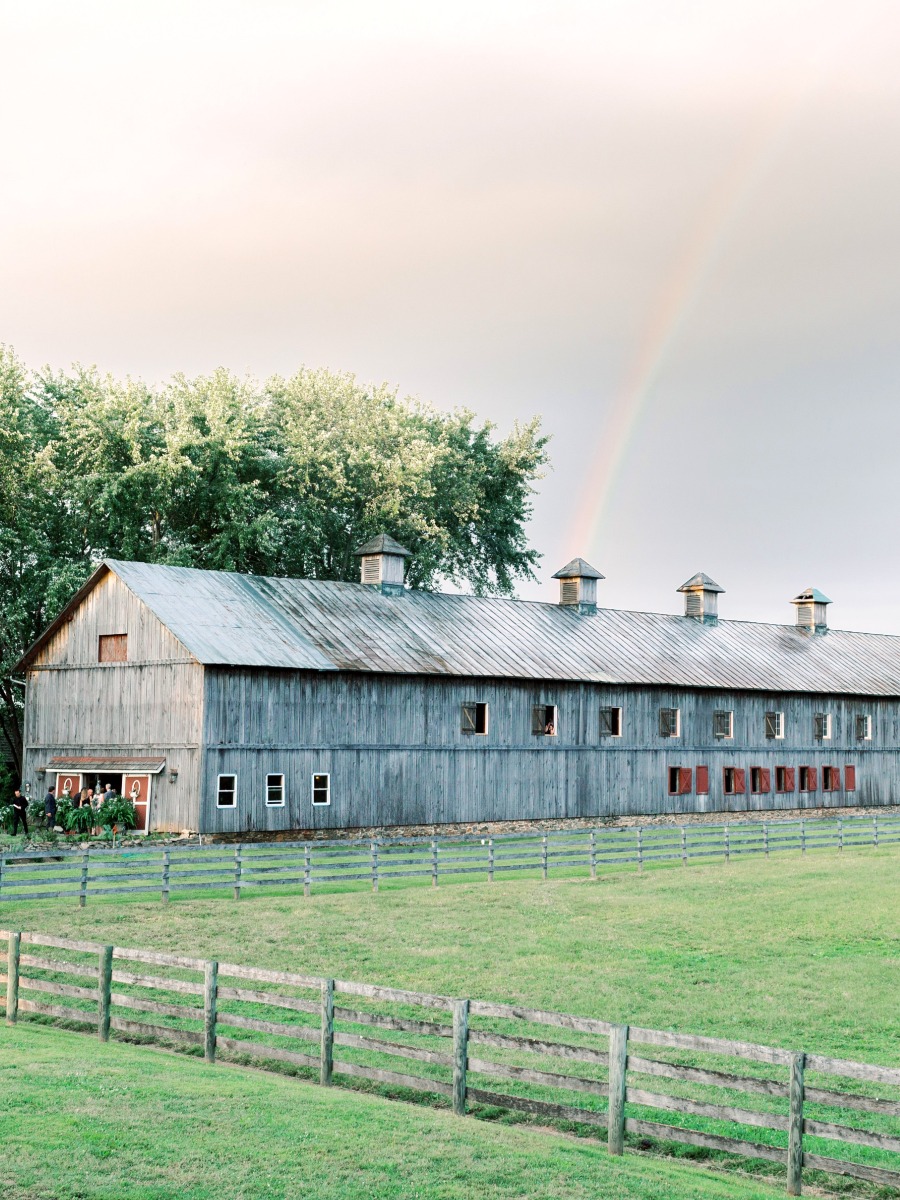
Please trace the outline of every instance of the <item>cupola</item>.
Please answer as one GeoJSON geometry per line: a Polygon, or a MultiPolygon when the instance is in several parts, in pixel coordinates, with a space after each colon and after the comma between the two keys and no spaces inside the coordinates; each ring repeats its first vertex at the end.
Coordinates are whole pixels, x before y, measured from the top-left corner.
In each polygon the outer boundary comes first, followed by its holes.
{"type": "Polygon", "coordinates": [[[411,553],[396,541],[385,534],[380,534],[355,550],[353,554],[361,559],[361,583],[378,588],[385,595],[398,595],[404,593],[405,559],[411,557],[411,553]]]}
{"type": "Polygon", "coordinates": [[[790,602],[796,606],[796,627],[817,635],[828,632],[826,606],[833,602],[816,588],[806,588],[790,602]]]}
{"type": "Polygon", "coordinates": [[[596,613],[597,581],[606,577],[580,557],[574,559],[552,576],[560,580],[559,604],[564,607],[571,608],[583,615],[591,615],[596,613]]]}
{"type": "Polygon", "coordinates": [[[709,625],[718,624],[717,601],[718,594],[723,593],[724,589],[708,576],[701,572],[696,574],[679,587],[677,591],[685,595],[684,615],[709,625]]]}

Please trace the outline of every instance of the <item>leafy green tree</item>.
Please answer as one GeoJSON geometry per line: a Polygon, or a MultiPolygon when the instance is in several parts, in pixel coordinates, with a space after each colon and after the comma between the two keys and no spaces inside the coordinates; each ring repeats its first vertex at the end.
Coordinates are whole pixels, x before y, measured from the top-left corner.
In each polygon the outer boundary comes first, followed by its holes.
{"type": "Polygon", "coordinates": [[[220,370],[195,380],[179,376],[155,389],[138,380],[119,381],[84,368],[30,375],[10,350],[0,346],[0,565],[6,583],[0,595],[0,733],[11,748],[15,772],[21,771],[21,689],[11,677],[12,665],[103,557],[114,557],[262,574],[349,580],[358,579],[354,548],[378,532],[388,532],[411,549],[410,586],[433,588],[446,581],[481,593],[511,593],[517,579],[531,577],[537,556],[526,544],[524,527],[531,511],[532,488],[546,461],[546,443],[536,418],[503,437],[464,408],[445,414],[386,385],[364,387],[350,374],[308,369],[261,384],[220,370]]]}

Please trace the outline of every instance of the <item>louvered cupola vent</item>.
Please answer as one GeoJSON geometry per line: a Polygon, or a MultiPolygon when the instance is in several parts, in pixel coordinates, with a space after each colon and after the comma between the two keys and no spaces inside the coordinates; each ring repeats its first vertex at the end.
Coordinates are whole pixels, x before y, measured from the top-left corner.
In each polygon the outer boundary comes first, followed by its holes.
{"type": "Polygon", "coordinates": [[[410,552],[389,536],[381,534],[357,548],[354,554],[361,559],[361,583],[368,586],[376,587],[385,595],[400,595],[404,593],[405,559],[411,557],[410,552]]]}
{"type": "Polygon", "coordinates": [[[828,631],[826,606],[832,603],[830,599],[817,589],[813,588],[806,588],[790,602],[796,606],[796,627],[812,634],[823,634],[828,631]]]}
{"type": "Polygon", "coordinates": [[[684,615],[710,625],[716,625],[718,621],[717,604],[717,596],[725,590],[708,576],[701,572],[692,577],[676,590],[685,595],[685,604],[684,615]]]}
{"type": "Polygon", "coordinates": [[[596,593],[597,581],[605,577],[582,558],[575,558],[552,577],[560,581],[560,592],[559,605],[583,615],[591,615],[596,613],[596,593]]]}

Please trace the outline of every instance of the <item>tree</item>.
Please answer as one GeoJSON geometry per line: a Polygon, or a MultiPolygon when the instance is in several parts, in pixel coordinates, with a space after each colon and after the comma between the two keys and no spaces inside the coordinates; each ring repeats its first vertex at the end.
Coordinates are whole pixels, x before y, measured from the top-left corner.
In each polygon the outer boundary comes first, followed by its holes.
{"type": "Polygon", "coordinates": [[[376,533],[388,532],[411,549],[410,586],[432,588],[445,581],[482,593],[511,593],[517,579],[532,577],[537,557],[524,540],[533,486],[546,461],[546,443],[536,418],[503,437],[464,408],[445,414],[384,384],[368,388],[348,374],[303,368],[289,379],[241,380],[224,370],[192,380],[179,375],[158,389],[137,380],[118,381],[83,368],[30,375],[11,351],[0,346],[0,561],[6,581],[0,600],[0,730],[21,770],[21,689],[10,676],[16,659],[103,558],[112,557],[272,575],[356,580],[353,550],[376,533]]]}

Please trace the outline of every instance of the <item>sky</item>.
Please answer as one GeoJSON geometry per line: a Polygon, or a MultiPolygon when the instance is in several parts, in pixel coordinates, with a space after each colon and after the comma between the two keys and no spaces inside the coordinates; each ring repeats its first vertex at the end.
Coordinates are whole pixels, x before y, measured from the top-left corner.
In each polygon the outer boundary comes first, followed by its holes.
{"type": "Polygon", "coordinates": [[[552,468],[537,487],[528,538],[543,558],[525,598],[555,600],[553,572],[578,553],[602,571],[601,605],[678,613],[680,583],[702,570],[724,586],[720,614],[748,620],[793,621],[790,598],[809,585],[832,597],[832,626],[900,632],[900,387],[900,9],[894,0],[611,0],[452,4],[205,0],[54,3],[0,1],[0,336],[29,366],[83,364],[154,380],[224,367],[259,377],[319,365],[390,383],[441,408],[468,407],[501,429],[539,413],[549,435],[552,468]]]}

